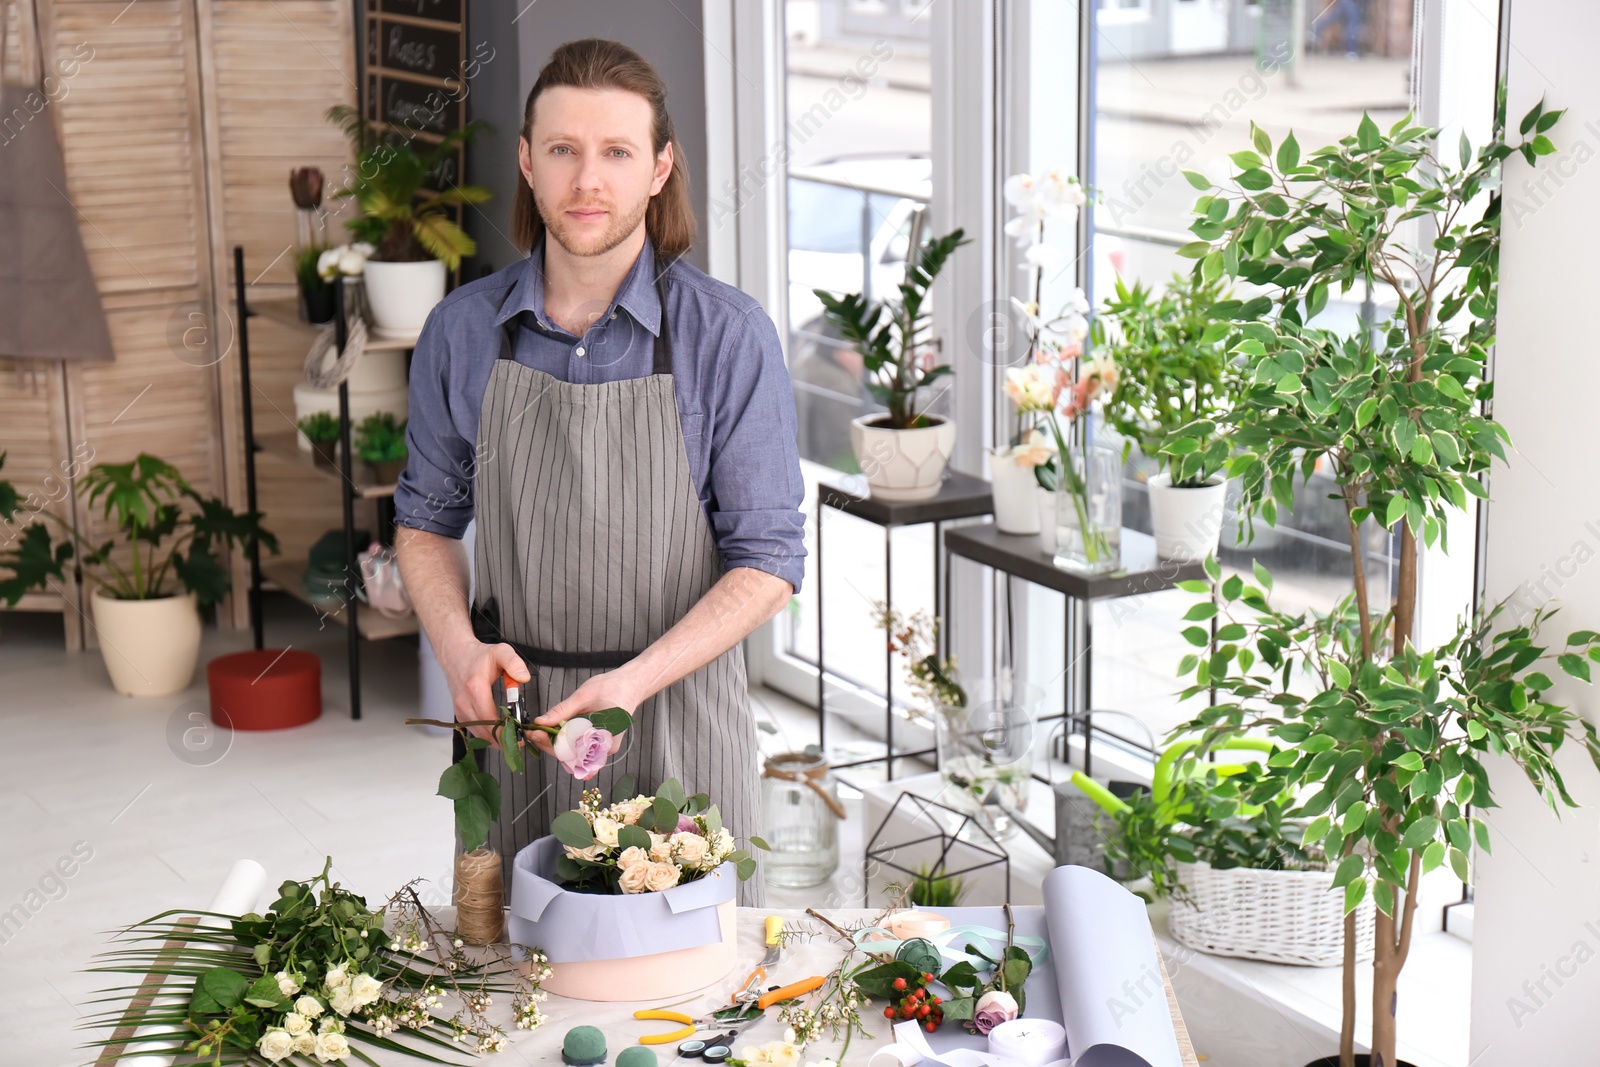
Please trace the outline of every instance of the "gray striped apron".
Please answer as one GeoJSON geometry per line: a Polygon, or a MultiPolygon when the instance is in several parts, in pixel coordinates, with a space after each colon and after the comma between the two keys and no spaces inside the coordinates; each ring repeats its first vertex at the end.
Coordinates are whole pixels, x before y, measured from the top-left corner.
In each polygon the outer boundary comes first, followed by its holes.
{"type": "MultiPolygon", "coordinates": [[[[474,631],[481,641],[511,643],[528,667],[533,679],[522,691],[531,716],[544,713],[594,675],[622,666],[671,628],[722,577],[724,567],[689,468],[673,384],[664,265],[657,261],[657,288],[663,310],[649,377],[598,384],[570,384],[512,359],[517,317],[508,320],[482,402],[475,483],[476,518],[474,631]]],[[[487,844],[502,854],[509,892],[511,860],[517,851],[545,833],[556,815],[578,807],[583,788],[599,788],[608,800],[618,777],[632,773],[645,794],[674,777],[691,793],[706,791],[736,838],[759,834],[758,754],[741,644],[736,644],[714,661],[640,704],[619,753],[588,783],[576,781],[551,757],[531,758],[524,774],[508,772],[498,749],[487,750],[485,766],[501,781],[502,807],[487,844]]],[[[739,886],[739,905],[762,905],[760,874],[739,886]]]]}

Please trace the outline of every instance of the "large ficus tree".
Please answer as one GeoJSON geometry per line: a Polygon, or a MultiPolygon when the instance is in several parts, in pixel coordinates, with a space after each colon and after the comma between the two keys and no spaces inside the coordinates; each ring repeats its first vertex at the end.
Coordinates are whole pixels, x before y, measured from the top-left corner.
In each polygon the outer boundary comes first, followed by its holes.
{"type": "MultiPolygon", "coordinates": [[[[1186,658],[1179,673],[1195,675],[1191,695],[1215,686],[1221,699],[1189,725],[1206,739],[1197,754],[1243,732],[1265,732],[1286,746],[1268,761],[1274,775],[1262,788],[1292,788],[1305,799],[1296,814],[1312,820],[1304,840],[1323,844],[1346,902],[1346,938],[1341,1062],[1352,1067],[1355,1017],[1355,908],[1370,890],[1377,904],[1371,1045],[1375,1064],[1396,1065],[1396,982],[1408,955],[1420,876],[1448,860],[1464,880],[1473,835],[1487,849],[1488,838],[1467,809],[1493,805],[1484,755],[1508,755],[1543,795],[1571,804],[1552,759],[1564,740],[1578,738],[1600,766],[1593,729],[1549,698],[1545,659],[1584,681],[1600,651],[1595,634],[1580,631],[1554,654],[1538,641],[1543,614],[1498,631],[1503,605],[1463,621],[1453,639],[1427,652],[1414,646],[1419,542],[1445,550],[1448,515],[1487,493],[1480,478],[1510,439],[1488,413],[1487,350],[1493,344],[1500,214],[1499,169],[1515,151],[1532,163],[1555,149],[1545,134],[1561,117],[1541,104],[1525,115],[1515,142],[1501,132],[1475,152],[1465,138],[1443,159],[1438,132],[1404,117],[1386,132],[1365,115],[1355,134],[1304,156],[1292,133],[1278,145],[1252,124],[1253,147],[1231,155],[1238,171],[1223,188],[1190,171],[1185,176],[1204,193],[1195,204],[1194,241],[1182,248],[1201,280],[1232,277],[1258,296],[1217,304],[1213,312],[1236,323],[1229,345],[1249,383],[1229,414],[1178,430],[1164,451],[1191,456],[1201,443],[1239,479],[1244,520],[1274,523],[1319,467],[1330,476],[1343,506],[1351,549],[1353,592],[1329,615],[1283,613],[1270,606],[1271,576],[1258,566],[1253,585],[1208,563],[1212,581],[1190,585],[1211,595],[1188,614],[1197,623],[1222,613],[1214,646],[1186,658]],[[1369,517],[1398,532],[1399,558],[1392,607],[1381,615],[1372,608],[1359,533],[1369,517]],[[1314,324],[1332,295],[1369,286],[1396,304],[1388,319],[1337,330],[1314,324]]],[[[1198,647],[1212,644],[1198,625],[1185,635],[1198,647]]]]}

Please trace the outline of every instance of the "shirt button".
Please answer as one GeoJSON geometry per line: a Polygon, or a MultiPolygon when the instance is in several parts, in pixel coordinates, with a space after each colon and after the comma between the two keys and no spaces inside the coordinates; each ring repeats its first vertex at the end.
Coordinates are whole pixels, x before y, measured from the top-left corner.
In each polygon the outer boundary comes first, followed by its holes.
{"type": "Polygon", "coordinates": [[[610,314],[609,318],[613,320],[617,318],[617,313],[614,309],[610,314]]]}
{"type": "Polygon", "coordinates": [[[575,347],[575,355],[581,359],[585,354],[585,349],[582,345],[575,347]]]}

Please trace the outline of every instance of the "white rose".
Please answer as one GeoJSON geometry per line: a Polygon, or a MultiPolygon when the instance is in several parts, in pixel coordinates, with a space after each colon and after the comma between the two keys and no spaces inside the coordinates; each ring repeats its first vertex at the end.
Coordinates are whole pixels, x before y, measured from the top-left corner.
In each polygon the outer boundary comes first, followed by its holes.
{"type": "Polygon", "coordinates": [[[618,868],[624,871],[641,864],[646,864],[650,862],[650,855],[645,849],[634,846],[623,850],[617,860],[618,868]]]}
{"type": "Polygon", "coordinates": [[[288,1057],[293,1051],[295,1038],[284,1029],[275,1027],[268,1030],[257,1043],[262,1055],[271,1062],[276,1062],[288,1057]]]}
{"type": "Polygon", "coordinates": [[[288,997],[293,996],[300,991],[301,986],[297,975],[291,975],[285,971],[281,971],[274,975],[283,996],[288,997]]]}
{"type": "Polygon", "coordinates": [[[371,975],[360,974],[351,983],[351,993],[358,1007],[372,1003],[380,997],[382,992],[382,983],[371,975]]]}
{"type": "Polygon", "coordinates": [[[646,888],[652,892],[659,892],[677,886],[680,876],[680,870],[675,864],[668,862],[651,863],[647,869],[646,888]]]}
{"type": "Polygon", "coordinates": [[[324,1063],[345,1058],[349,1053],[349,1046],[346,1038],[341,1033],[332,1032],[318,1035],[315,1041],[314,1054],[317,1060],[324,1063]]]}
{"type": "Polygon", "coordinates": [[[315,997],[307,995],[298,998],[293,1005],[294,1011],[309,1019],[317,1018],[323,1011],[323,1005],[315,997]]]}
{"type": "Polygon", "coordinates": [[[335,991],[331,999],[331,1008],[340,1015],[347,1015],[359,1006],[348,985],[341,987],[335,991]]]}
{"type": "Polygon", "coordinates": [[[672,835],[670,839],[678,859],[686,865],[698,867],[706,860],[710,852],[709,844],[703,836],[694,833],[680,832],[672,835]]]}
{"type": "Polygon", "coordinates": [[[671,859],[671,843],[663,834],[652,832],[650,834],[652,844],[649,853],[651,859],[658,862],[665,862],[671,859]]]}
{"type": "Polygon", "coordinates": [[[570,858],[584,860],[592,862],[599,860],[606,847],[597,843],[582,849],[571,846],[564,846],[564,850],[570,858]]]}
{"type": "Polygon", "coordinates": [[[619,882],[619,887],[624,894],[635,894],[645,892],[652,864],[639,864],[623,869],[619,882]]]}
{"type": "Polygon", "coordinates": [[[316,1037],[312,1034],[308,1033],[294,1038],[293,1050],[296,1054],[305,1055],[310,1055],[314,1050],[316,1037]]]}
{"type": "Polygon", "coordinates": [[[324,1033],[329,1032],[340,1033],[344,1033],[344,1025],[342,1021],[334,1016],[330,1015],[324,1017],[319,1025],[318,1029],[319,1033],[324,1033]]]}
{"type": "Polygon", "coordinates": [[[296,1036],[308,1033],[312,1030],[311,1021],[303,1015],[297,1012],[290,1012],[284,1017],[283,1028],[290,1034],[296,1036]]]}
{"type": "Polygon", "coordinates": [[[348,980],[347,967],[346,963],[342,963],[327,971],[324,981],[326,986],[330,989],[337,989],[347,984],[348,980]]]}
{"type": "Polygon", "coordinates": [[[718,830],[714,836],[714,850],[719,859],[734,850],[735,843],[732,834],[725,827],[718,830]]]}
{"type": "Polygon", "coordinates": [[[616,820],[603,816],[598,816],[594,822],[594,835],[597,842],[609,848],[618,846],[618,833],[623,824],[616,820]]]}

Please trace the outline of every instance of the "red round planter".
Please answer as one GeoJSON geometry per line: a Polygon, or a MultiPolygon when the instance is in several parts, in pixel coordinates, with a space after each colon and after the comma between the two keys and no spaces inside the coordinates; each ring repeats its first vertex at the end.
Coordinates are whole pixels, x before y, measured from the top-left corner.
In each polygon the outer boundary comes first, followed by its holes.
{"type": "Polygon", "coordinates": [[[217,657],[207,664],[211,717],[217,723],[235,730],[271,730],[299,726],[317,719],[321,715],[320,661],[316,655],[304,651],[266,649],[240,652],[217,657]]]}

